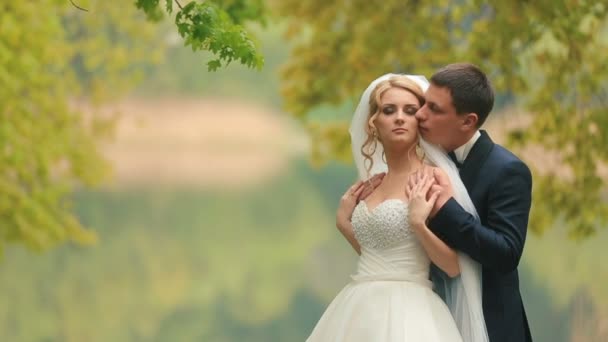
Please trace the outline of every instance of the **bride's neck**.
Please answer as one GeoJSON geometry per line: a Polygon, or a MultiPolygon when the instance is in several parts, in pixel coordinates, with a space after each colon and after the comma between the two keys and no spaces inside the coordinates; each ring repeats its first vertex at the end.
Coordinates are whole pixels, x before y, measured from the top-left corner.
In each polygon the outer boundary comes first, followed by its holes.
{"type": "Polygon", "coordinates": [[[386,177],[387,180],[401,180],[406,179],[410,174],[418,169],[422,166],[422,161],[417,154],[415,146],[410,147],[406,150],[389,150],[385,151],[388,170],[386,177]]]}

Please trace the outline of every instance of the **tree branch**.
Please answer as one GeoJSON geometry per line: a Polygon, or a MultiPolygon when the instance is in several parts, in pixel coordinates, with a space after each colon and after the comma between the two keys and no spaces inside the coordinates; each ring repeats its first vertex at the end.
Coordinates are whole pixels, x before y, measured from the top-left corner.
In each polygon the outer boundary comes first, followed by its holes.
{"type": "Polygon", "coordinates": [[[78,9],[83,11],[88,12],[88,10],[77,5],[72,1],[74,0],[70,0],[71,4],[78,9]]]}
{"type": "Polygon", "coordinates": [[[183,7],[179,2],[178,0],[175,0],[175,2],[178,6],[180,9],[180,10],[184,8],[183,7]]]}

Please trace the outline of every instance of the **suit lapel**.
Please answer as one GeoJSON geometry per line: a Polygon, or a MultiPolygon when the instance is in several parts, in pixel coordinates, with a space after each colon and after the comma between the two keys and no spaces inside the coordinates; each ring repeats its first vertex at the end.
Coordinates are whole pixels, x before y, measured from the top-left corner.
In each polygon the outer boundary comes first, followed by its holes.
{"type": "Polygon", "coordinates": [[[478,177],[481,167],[489,155],[494,146],[493,142],[485,130],[480,130],[481,135],[474,145],[460,168],[460,176],[466,188],[470,193],[475,181],[478,177]]]}

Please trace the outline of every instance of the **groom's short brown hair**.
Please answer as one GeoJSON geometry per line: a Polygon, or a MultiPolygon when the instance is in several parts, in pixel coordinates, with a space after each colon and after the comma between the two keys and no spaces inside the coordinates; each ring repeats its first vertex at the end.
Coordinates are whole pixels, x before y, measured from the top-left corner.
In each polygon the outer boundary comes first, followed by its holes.
{"type": "Polygon", "coordinates": [[[494,92],[490,82],[485,74],[475,65],[468,63],[454,63],[446,66],[438,70],[431,78],[431,83],[437,86],[448,88],[451,94],[453,104],[458,114],[476,113],[478,117],[477,127],[480,127],[485,121],[493,107],[494,99],[494,92]]]}

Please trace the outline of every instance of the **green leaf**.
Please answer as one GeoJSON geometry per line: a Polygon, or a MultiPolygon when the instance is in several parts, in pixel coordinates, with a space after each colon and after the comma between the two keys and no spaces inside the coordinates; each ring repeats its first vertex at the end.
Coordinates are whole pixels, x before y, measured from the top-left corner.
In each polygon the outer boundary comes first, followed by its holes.
{"type": "Polygon", "coordinates": [[[215,59],[217,60],[212,60],[207,63],[208,69],[210,71],[215,71],[221,67],[222,66],[220,60],[219,60],[215,59]]]}

